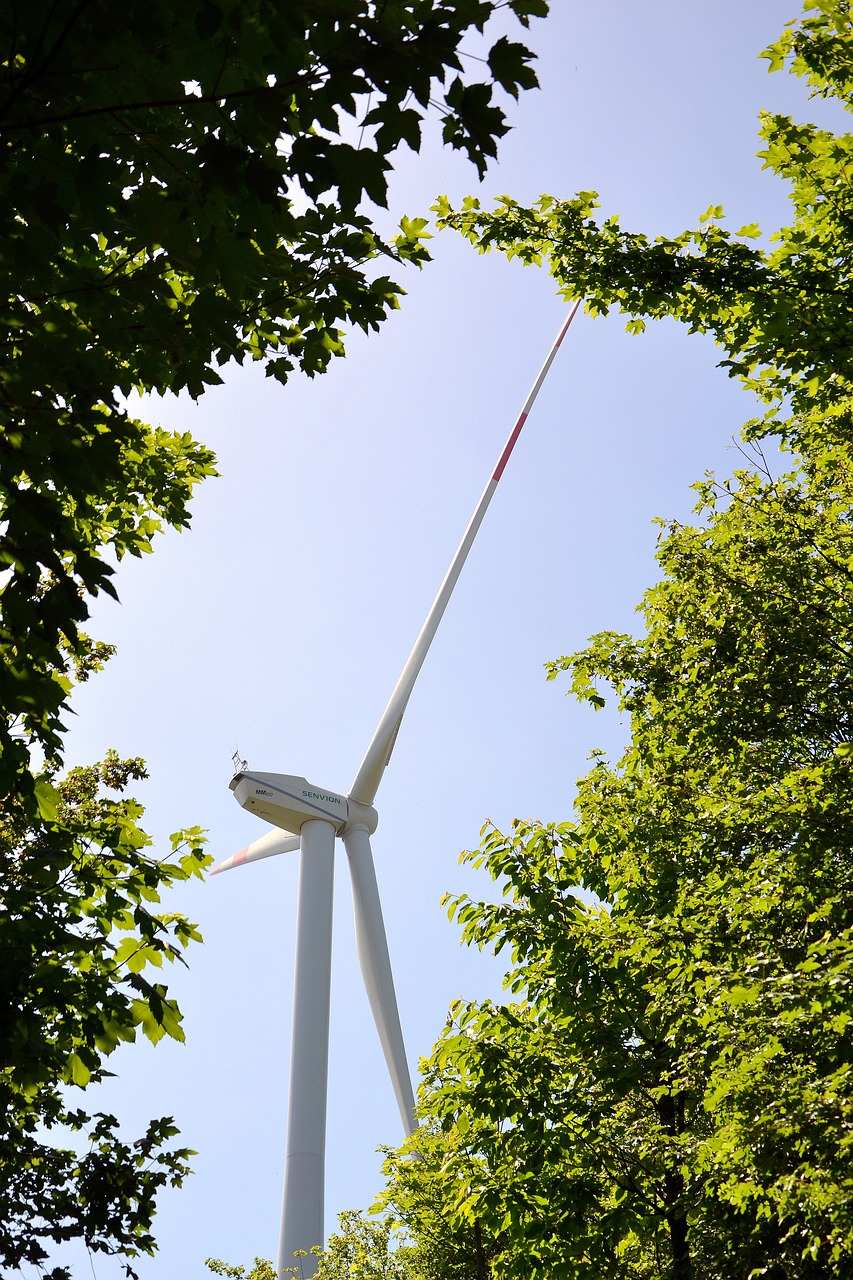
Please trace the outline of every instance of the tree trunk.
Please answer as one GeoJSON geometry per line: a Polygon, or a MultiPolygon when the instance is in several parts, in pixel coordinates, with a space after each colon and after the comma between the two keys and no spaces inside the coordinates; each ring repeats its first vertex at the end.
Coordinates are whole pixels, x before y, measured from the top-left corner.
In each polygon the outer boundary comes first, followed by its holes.
{"type": "MultiPolygon", "coordinates": [[[[672,1259],[671,1280],[693,1280],[694,1272],[690,1256],[688,1241],[687,1214],[683,1203],[684,1179],[678,1169],[670,1169],[664,1174],[663,1188],[672,1259]]],[[[683,1094],[665,1095],[658,1100],[657,1107],[660,1121],[673,1138],[684,1131],[684,1101],[683,1094]]]]}
{"type": "Polygon", "coordinates": [[[476,1272],[477,1280],[488,1280],[486,1267],[486,1263],[482,1245],[482,1240],[479,1222],[475,1222],[474,1229],[476,1257],[476,1272]]]}

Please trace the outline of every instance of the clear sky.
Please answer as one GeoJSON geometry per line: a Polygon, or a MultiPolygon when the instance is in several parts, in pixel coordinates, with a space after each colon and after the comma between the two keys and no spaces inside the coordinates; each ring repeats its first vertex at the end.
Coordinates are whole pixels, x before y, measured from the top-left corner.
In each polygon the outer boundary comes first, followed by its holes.
{"type": "MultiPolygon", "coordinates": [[[[174,400],[145,409],[165,425],[190,431],[217,450],[222,475],[199,492],[191,532],[162,537],[154,555],[119,570],[121,605],[99,604],[91,632],[120,646],[108,670],[79,692],[70,743],[73,761],[99,758],[108,746],[148,759],[152,777],[141,793],[154,838],[195,822],[209,829],[211,852],[226,857],[266,829],[236,805],[227,787],[236,748],[253,768],[303,774],[320,786],[346,791],[464,527],[565,310],[546,274],[478,254],[450,232],[433,241],[434,264],[404,277],[409,296],[379,335],[350,337],[347,356],[321,379],[294,378],[286,388],[236,367],[199,405],[174,400]]],[[[475,845],[486,818],[505,826],[515,816],[564,820],[591,748],[617,753],[627,732],[615,716],[577,707],[544,679],[543,662],[578,647],[596,630],[636,628],[634,608],[655,577],[653,516],[686,519],[694,501],[689,486],[711,468],[725,474],[740,462],[731,441],[752,405],[726,377],[712,344],[661,323],[641,338],[627,337],[619,317],[593,321],[580,315],[513,455],[420,679],[377,801],[381,821],[373,843],[410,1062],[431,1049],[453,997],[495,995],[502,970],[493,958],[463,951],[438,902],[445,890],[490,894],[489,881],[457,868],[459,850],[475,845]]],[[[628,227],[675,233],[721,201],[734,228],[757,219],[769,229],[786,217],[783,188],[754,159],[757,112],[763,107],[813,119],[823,108],[785,75],[769,76],[757,55],[797,10],[793,0],[579,4],[553,0],[554,16],[531,31],[543,88],[512,109],[513,129],[486,181],[435,142],[400,165],[393,189],[393,218],[424,213],[437,194],[533,197],[593,188],[628,227]]],[[[166,905],[199,921],[205,940],[172,983],[186,1015],[187,1045],[133,1046],[113,1059],[117,1077],[92,1104],[121,1115],[132,1138],[152,1115],[173,1114],[195,1156],[196,1175],[182,1192],[163,1195],[157,1230],[162,1252],[140,1274],[202,1280],[206,1255],[242,1263],[275,1253],[280,1207],[289,1051],[297,858],[293,855],[236,870],[175,894],[166,905]]],[[[326,1215],[368,1204],[380,1185],[377,1145],[400,1140],[399,1121],[358,971],[342,848],[337,877],[326,1215]]],[[[94,1258],[97,1280],[120,1276],[120,1264],[94,1258]]],[[[84,1257],[74,1275],[93,1274],[84,1257]]]]}

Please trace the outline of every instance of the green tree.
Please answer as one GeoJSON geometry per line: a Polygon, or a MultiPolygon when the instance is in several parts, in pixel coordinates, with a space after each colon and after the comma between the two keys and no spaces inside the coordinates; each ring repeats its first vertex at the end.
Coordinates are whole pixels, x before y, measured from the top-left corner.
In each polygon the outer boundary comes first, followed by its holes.
{"type": "Polygon", "coordinates": [[[403,1263],[405,1280],[485,1280],[498,1246],[475,1215],[472,1219],[460,1218],[451,1208],[456,1188],[457,1166],[448,1162],[448,1145],[444,1132],[427,1119],[399,1151],[386,1148],[383,1169],[386,1185],[372,1211],[383,1213],[385,1222],[400,1234],[402,1241],[396,1256],[403,1263]]]}
{"type": "MultiPolygon", "coordinates": [[[[208,861],[199,829],[175,833],[170,857],[154,858],[139,823],[142,807],[122,794],[133,780],[146,777],[142,760],[121,760],[111,752],[101,765],[74,768],[62,779],[38,780],[39,818],[32,819],[23,803],[8,803],[0,822],[0,1110],[0,1259],[4,1268],[32,1264],[43,1270],[53,1244],[81,1238],[91,1250],[130,1257],[153,1250],[152,1222],[157,1191],[166,1184],[179,1185],[188,1171],[188,1149],[173,1147],[177,1131],[170,1117],[152,1121],[141,1138],[125,1141],[114,1116],[83,1111],[73,1103],[73,1091],[105,1078],[107,1057],[121,1044],[135,1040],[139,1029],[154,1043],[166,1035],[183,1041],[180,1012],[163,984],[148,975],[179,959],[198,932],[182,915],[159,910],[160,894],[174,883],[200,874],[208,861]]],[[[57,1280],[71,1273],[59,1265],[46,1273],[57,1280]]]]}
{"type": "MultiPolygon", "coordinates": [[[[791,188],[794,220],[756,247],[757,225],[729,233],[714,205],[694,231],[656,239],[623,231],[616,216],[597,222],[595,192],[523,208],[507,197],[489,214],[472,201],[439,213],[484,251],[494,248],[549,269],[567,297],[584,296],[592,313],[620,307],[638,333],[647,319],[670,315],[717,338],[728,370],[758,395],[764,412],[744,428],[748,439],[777,433],[800,454],[790,473],[774,479],[761,457],[726,484],[699,484],[699,525],[667,527],[659,550],[664,579],[645,598],[641,639],[602,633],[583,652],[550,664],[550,676],[569,672],[574,694],[600,707],[608,684],[631,721],[631,744],[615,766],[600,757],[580,784],[574,823],[519,823],[509,835],[489,830],[471,861],[486,868],[506,894],[502,906],[456,898],[449,906],[468,942],[511,953],[510,1002],[460,1005],[430,1060],[422,1105],[448,1141],[449,1209],[456,1224],[477,1221],[499,1243],[493,1274],[508,1280],[535,1274],[639,1280],[818,1279],[849,1276],[853,1254],[850,1165],[853,1136],[853,1051],[850,1004],[853,975],[853,789],[853,476],[851,466],[850,160],[853,138],[765,115],[762,158],[791,188]]],[[[813,0],[766,55],[774,68],[787,64],[819,93],[852,107],[853,21],[847,0],[813,0]]]]}
{"type": "Polygon", "coordinates": [[[324,1250],[319,1253],[315,1280],[417,1280],[419,1273],[412,1271],[407,1262],[407,1250],[394,1236],[393,1226],[387,1217],[369,1217],[357,1211],[347,1211],[339,1215],[339,1229],[332,1234],[324,1250]]]}
{"type": "Polygon", "coordinates": [[[63,645],[75,649],[89,596],[111,588],[107,553],[145,552],[160,522],[183,527],[192,486],[212,471],[212,455],[189,438],[150,427],[129,415],[123,398],[133,391],[202,393],[229,360],[264,360],[269,374],[283,381],[293,368],[319,373],[342,348],[342,325],[375,328],[397,303],[400,287],[374,269],[378,261],[423,263],[423,220],[404,220],[399,236],[385,243],[363,209],[365,200],[384,205],[392,156],[402,144],[418,150],[423,122],[433,102],[446,140],[482,170],[508,126],[495,94],[535,86],[528,49],[502,35],[488,48],[484,80],[461,71],[461,43],[480,32],[497,8],[507,8],[523,23],[547,10],[546,0],[423,0],[301,0],[271,5],[262,0],[130,0],[117,23],[113,0],[59,0],[50,6],[10,4],[0,12],[0,204],[0,276],[3,280],[0,466],[3,590],[0,599],[0,697],[10,720],[0,728],[0,795],[31,790],[26,739],[56,754],[61,733],[63,645]]]}
{"type": "Polygon", "coordinates": [[[643,638],[602,634],[585,651],[551,666],[571,673],[575,694],[599,704],[601,681],[612,686],[631,721],[631,745],[615,767],[600,759],[580,784],[575,821],[554,827],[521,823],[508,835],[490,830],[472,860],[503,886],[506,902],[497,905],[460,898],[449,904],[467,942],[511,951],[513,1003],[459,1005],[429,1064],[424,1105],[446,1130],[457,1187],[451,1202],[457,1221],[479,1221],[500,1243],[493,1274],[514,1279],[536,1273],[624,1280],[741,1280],[760,1275],[782,1280],[847,1276],[853,1259],[850,1164],[853,1136],[853,787],[853,705],[851,571],[853,556],[853,473],[847,458],[838,457],[779,479],[744,471],[729,486],[701,485],[703,525],[669,528],[659,551],[665,579],[645,597],[643,638]]]}
{"type": "MultiPolygon", "coordinates": [[[[488,213],[471,197],[456,211],[443,199],[439,205],[439,225],[455,227],[483,252],[497,249],[528,264],[547,267],[567,298],[584,298],[591,314],[606,314],[612,306],[629,315],[628,331],[642,332],[646,319],[673,316],[694,332],[711,333],[725,352],[724,367],[755,393],[766,411],[746,428],[751,438],[776,433],[809,452],[827,442],[852,443],[851,408],[853,401],[853,316],[849,303],[853,254],[850,225],[853,214],[849,169],[853,155],[853,135],[835,133],[776,114],[762,113],[760,160],[789,186],[794,221],[770,234],[765,248],[751,242],[762,237],[757,222],[733,231],[725,229],[723,205],[711,205],[695,228],[674,236],[651,237],[623,229],[616,214],[597,220],[597,192],[585,191],[568,200],[545,196],[529,208],[506,196],[488,213]]],[[[773,71],[785,67],[811,84],[814,96],[833,99],[847,110],[853,109],[853,18],[848,0],[807,0],[804,14],[763,54],[773,71]]]]}
{"type": "MultiPolygon", "coordinates": [[[[482,169],[508,126],[496,96],[536,85],[527,49],[503,35],[486,42],[484,78],[462,72],[461,49],[502,5],[490,0],[293,0],[281,5],[254,0],[131,0],[118,11],[111,0],[57,0],[49,5],[6,4],[0,12],[0,276],[3,286],[0,326],[0,700],[0,944],[5,966],[0,981],[0,1257],[7,1266],[45,1260],[50,1245],[79,1236],[93,1249],[129,1255],[154,1248],[150,1227],[156,1188],[185,1174],[186,1151],[171,1149],[171,1122],[157,1121],[135,1145],[122,1143],[114,1119],[73,1110],[67,1090],[102,1078],[106,1055],[136,1034],[181,1036],[179,1012],[164,987],[143,972],[178,956],[196,930],[180,917],[154,909],[162,889],[201,870],[200,834],[192,830],[167,859],[150,858],[136,803],[101,795],[100,786],[121,792],[143,766],[115,758],[61,778],[63,718],[71,688],[107,655],[82,632],[92,597],[110,591],[115,560],[148,551],[160,526],[185,527],[193,487],[214,470],[212,454],[192,439],[141,422],[126,409],[130,392],[202,393],[228,361],[259,360],[282,382],[293,369],[319,373],[342,351],[345,325],[374,330],[397,304],[401,287],[381,272],[381,264],[424,263],[424,220],[402,220],[399,235],[384,241],[365,208],[384,204],[392,156],[403,143],[417,151],[426,114],[439,117],[444,139],[482,169]],[[91,1145],[85,1157],[59,1147],[68,1129],[91,1145]]],[[[508,9],[523,25],[547,11],[546,0],[511,0],[508,9]]]]}
{"type": "Polygon", "coordinates": [[[218,1259],[207,1259],[206,1266],[212,1273],[239,1280],[276,1280],[276,1271],[271,1262],[256,1257],[253,1266],[247,1275],[246,1269],[242,1266],[228,1264],[218,1259]]]}

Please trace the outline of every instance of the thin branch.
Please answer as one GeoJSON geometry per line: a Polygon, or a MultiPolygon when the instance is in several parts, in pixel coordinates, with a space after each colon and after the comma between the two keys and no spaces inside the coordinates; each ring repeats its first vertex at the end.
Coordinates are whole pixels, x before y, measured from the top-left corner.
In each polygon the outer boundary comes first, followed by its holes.
{"type": "Polygon", "coordinates": [[[40,51],[47,29],[56,7],[55,0],[50,14],[48,14],[31,61],[31,70],[24,73],[18,85],[14,87],[0,111],[3,115],[45,70],[54,58],[65,41],[85,8],[90,4],[92,0],[81,0],[76,9],[69,17],[41,64],[37,67],[32,66],[40,51]]]}
{"type": "Polygon", "coordinates": [[[218,105],[235,100],[278,93],[285,89],[310,86],[323,83],[323,73],[315,71],[283,84],[255,86],[225,94],[215,93],[199,96],[186,94],[179,98],[142,101],[106,105],[68,113],[41,117],[7,125],[0,125],[0,133],[32,129],[55,123],[66,123],[74,120],[124,112],[161,109],[171,107],[192,107],[202,105],[218,105]]]}

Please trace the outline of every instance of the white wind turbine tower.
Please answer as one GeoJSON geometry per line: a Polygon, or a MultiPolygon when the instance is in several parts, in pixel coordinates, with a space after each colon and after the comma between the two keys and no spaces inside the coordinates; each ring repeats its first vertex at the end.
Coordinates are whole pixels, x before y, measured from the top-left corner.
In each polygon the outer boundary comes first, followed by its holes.
{"type": "Polygon", "coordinates": [[[314,1274],[317,1265],[309,1250],[323,1241],[324,1170],[330,998],[334,851],[336,836],[343,839],[351,876],[357,945],[362,973],[406,1135],[416,1128],[413,1091],[404,1046],[370,841],[379,819],[373,803],[416,680],[481,523],[517,439],[580,302],[573,305],[535,381],[481,497],[347,795],[310,784],[304,777],[239,769],[229,784],[240,804],[275,825],[271,831],[213,868],[213,874],[278,854],[300,850],[293,1019],[283,1207],[278,1262],[279,1278],[294,1267],[294,1252],[304,1250],[310,1255],[301,1261],[303,1278],[314,1274]]]}

